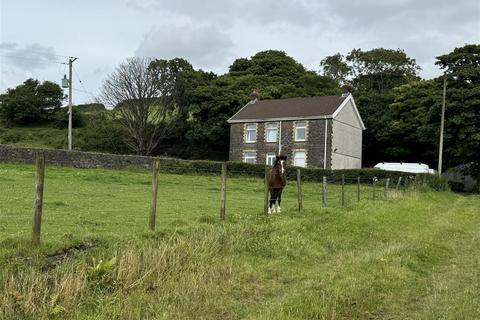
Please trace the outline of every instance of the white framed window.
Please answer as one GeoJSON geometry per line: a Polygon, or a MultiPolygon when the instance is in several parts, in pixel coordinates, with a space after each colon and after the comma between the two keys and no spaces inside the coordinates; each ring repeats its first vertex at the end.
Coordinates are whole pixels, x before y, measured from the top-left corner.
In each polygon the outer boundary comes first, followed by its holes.
{"type": "Polygon", "coordinates": [[[267,153],[266,156],[266,165],[268,165],[273,166],[273,165],[275,161],[276,157],[275,153],[267,153]]]}
{"type": "Polygon", "coordinates": [[[255,123],[251,124],[245,124],[244,131],[245,143],[254,143],[256,142],[257,128],[257,124],[255,123]]]}
{"type": "Polygon", "coordinates": [[[256,162],[256,152],[254,151],[244,151],[243,156],[243,161],[244,163],[248,163],[255,164],[256,162]]]}
{"type": "Polygon", "coordinates": [[[298,121],[294,123],[294,140],[297,141],[306,141],[307,137],[307,121],[298,121]]]}
{"type": "Polygon", "coordinates": [[[278,126],[278,122],[267,122],[269,123],[265,123],[265,136],[266,142],[277,142],[278,138],[278,133],[279,129],[278,126]]]}
{"type": "Polygon", "coordinates": [[[293,156],[293,158],[294,166],[301,167],[306,167],[306,152],[303,150],[297,150],[299,151],[294,151],[293,156]]]}

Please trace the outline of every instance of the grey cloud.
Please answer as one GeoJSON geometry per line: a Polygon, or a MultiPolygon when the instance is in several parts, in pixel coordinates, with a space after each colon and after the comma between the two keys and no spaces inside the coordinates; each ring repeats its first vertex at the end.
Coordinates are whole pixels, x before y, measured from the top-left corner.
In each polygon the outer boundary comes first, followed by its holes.
{"type": "Polygon", "coordinates": [[[152,30],[145,35],[143,40],[135,52],[135,56],[145,56],[157,58],[171,59],[177,57],[185,58],[198,67],[203,67],[215,70],[225,65],[233,55],[233,43],[229,36],[216,28],[212,26],[199,26],[201,27],[168,25],[156,28],[152,30]]]}
{"type": "Polygon", "coordinates": [[[194,21],[217,23],[224,25],[230,25],[234,22],[239,21],[251,25],[268,25],[276,23],[284,23],[303,26],[307,26],[319,23],[322,19],[319,15],[321,7],[316,0],[266,0],[262,1],[250,0],[237,1],[235,0],[218,0],[202,1],[180,0],[175,1],[165,0],[154,0],[146,1],[132,0],[127,3],[130,7],[141,10],[148,10],[155,9],[162,12],[166,11],[177,15],[187,17],[194,21]]]}
{"type": "Polygon", "coordinates": [[[17,43],[11,42],[2,42],[0,45],[0,56],[11,66],[24,70],[32,70],[45,68],[45,67],[53,62],[57,64],[58,60],[53,47],[49,47],[36,43],[21,46],[17,43]]]}

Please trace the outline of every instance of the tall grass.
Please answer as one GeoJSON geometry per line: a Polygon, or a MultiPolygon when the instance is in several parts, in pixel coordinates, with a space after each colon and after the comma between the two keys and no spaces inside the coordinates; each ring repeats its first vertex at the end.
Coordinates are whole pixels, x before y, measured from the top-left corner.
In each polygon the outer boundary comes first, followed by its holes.
{"type": "MultiPolygon", "coordinates": [[[[282,214],[267,216],[262,214],[262,180],[252,178],[229,179],[228,192],[227,221],[218,220],[218,177],[162,175],[160,187],[165,197],[160,196],[157,233],[147,232],[148,216],[149,175],[138,171],[79,170],[60,168],[47,168],[43,245],[33,250],[28,243],[33,171],[29,165],[0,165],[0,184],[5,190],[0,195],[0,319],[476,319],[480,314],[480,258],[480,196],[465,197],[445,192],[391,193],[389,201],[373,201],[369,197],[357,202],[354,189],[349,189],[347,206],[341,209],[339,196],[330,198],[329,208],[322,210],[319,199],[320,184],[306,183],[304,187],[305,213],[297,213],[295,201],[295,186],[287,186],[282,214]],[[72,255],[58,266],[49,266],[44,254],[75,243],[87,236],[100,240],[98,246],[72,255]]],[[[365,187],[365,194],[371,195],[370,187],[365,187]]]]}

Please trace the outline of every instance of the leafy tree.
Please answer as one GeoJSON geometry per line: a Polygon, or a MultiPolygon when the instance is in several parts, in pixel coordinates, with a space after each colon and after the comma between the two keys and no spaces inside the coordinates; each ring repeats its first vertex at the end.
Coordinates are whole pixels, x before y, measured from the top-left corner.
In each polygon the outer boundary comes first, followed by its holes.
{"type": "Polygon", "coordinates": [[[414,82],[397,87],[393,91],[394,101],[390,106],[390,120],[385,124],[387,132],[385,140],[393,142],[384,150],[391,158],[386,160],[397,160],[416,162],[423,162],[432,165],[436,163],[438,152],[438,141],[439,127],[442,98],[442,92],[441,83],[437,80],[427,80],[414,82]]]}
{"type": "Polygon", "coordinates": [[[41,83],[37,80],[33,79],[27,79],[24,83],[14,88],[8,89],[5,94],[0,95],[0,115],[8,125],[17,124],[28,124],[40,122],[46,120],[56,109],[60,108],[64,97],[62,89],[55,83],[48,81],[41,83]]]}
{"type": "MultiPolygon", "coordinates": [[[[437,57],[437,65],[444,69],[447,82],[443,165],[444,169],[462,164],[469,164],[473,175],[479,177],[480,141],[480,45],[466,45],[462,48],[457,48],[450,53],[437,57]]],[[[443,76],[432,80],[415,82],[400,86],[393,90],[394,102],[390,107],[390,120],[387,127],[386,141],[392,141],[393,148],[386,150],[393,158],[409,160],[421,161],[431,164],[437,164],[438,157],[443,81],[443,76]]]]}
{"type": "MultiPolygon", "coordinates": [[[[151,61],[150,68],[158,74],[158,85],[162,93],[161,98],[163,104],[173,106],[178,109],[178,115],[176,118],[175,132],[163,142],[173,144],[178,144],[183,138],[187,129],[188,110],[192,99],[193,91],[201,85],[206,85],[212,80],[216,78],[215,74],[201,70],[195,70],[191,64],[186,59],[176,58],[171,60],[158,59],[151,61]]],[[[160,144],[157,149],[165,146],[160,144]]],[[[161,152],[159,149],[155,151],[161,152]]]]}
{"type": "Polygon", "coordinates": [[[321,60],[320,65],[321,66],[323,75],[331,78],[338,82],[339,84],[344,82],[348,79],[351,72],[351,68],[340,53],[338,53],[331,56],[328,56],[321,60]]]}
{"type": "Polygon", "coordinates": [[[394,97],[393,89],[398,86],[420,80],[417,74],[420,68],[412,58],[408,57],[404,51],[399,49],[395,50],[391,49],[378,48],[366,51],[359,49],[353,50],[345,56],[338,53],[327,57],[321,61],[322,73],[339,82],[350,81],[353,85],[353,92],[360,113],[367,129],[364,134],[363,145],[363,164],[369,166],[381,161],[397,160],[406,161],[402,158],[407,150],[395,147],[397,142],[392,139],[387,127],[392,115],[388,105],[394,102],[394,97]]]}
{"type": "Polygon", "coordinates": [[[293,97],[340,94],[340,90],[336,82],[328,77],[319,75],[315,72],[306,70],[305,67],[281,51],[270,50],[257,53],[249,59],[241,58],[234,61],[230,67],[227,74],[214,78],[206,84],[198,86],[193,92],[190,100],[188,117],[189,129],[186,136],[192,146],[199,146],[206,153],[210,153],[212,149],[222,151],[227,154],[229,139],[229,127],[226,121],[249,101],[252,89],[257,89],[260,93],[262,99],[277,99],[293,97]]]}
{"type": "Polygon", "coordinates": [[[480,178],[480,44],[468,44],[462,47],[456,48],[450,53],[437,57],[437,65],[444,70],[447,81],[446,111],[445,115],[444,160],[446,167],[467,163],[471,163],[471,173],[478,178],[480,178]]]}
{"type": "Polygon", "coordinates": [[[354,49],[347,55],[346,59],[349,63],[351,67],[352,80],[356,90],[363,91],[387,92],[397,86],[414,81],[419,80],[418,73],[421,69],[416,63],[415,59],[408,57],[404,51],[400,49],[395,50],[391,49],[378,48],[367,51],[363,51],[360,49],[354,49]]]}

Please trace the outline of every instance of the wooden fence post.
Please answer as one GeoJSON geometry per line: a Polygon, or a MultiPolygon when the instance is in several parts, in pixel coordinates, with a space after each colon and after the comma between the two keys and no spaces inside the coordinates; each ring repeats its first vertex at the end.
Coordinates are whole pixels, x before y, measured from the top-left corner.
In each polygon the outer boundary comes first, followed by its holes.
{"type": "Polygon", "coordinates": [[[396,190],[397,192],[401,183],[402,178],[401,175],[398,179],[398,181],[396,185],[396,190]]]}
{"type": "Polygon", "coordinates": [[[269,174],[270,170],[269,167],[266,167],[265,169],[264,188],[264,213],[266,214],[268,213],[269,203],[269,174]]]}
{"type": "Polygon", "coordinates": [[[158,176],[160,168],[160,160],[156,159],[153,163],[152,170],[152,193],[151,204],[149,220],[149,228],[151,231],[155,231],[156,221],[157,200],[158,190],[158,176]]]}
{"type": "Polygon", "coordinates": [[[360,201],[360,177],[357,177],[357,201],[360,201]]]}
{"type": "Polygon", "coordinates": [[[303,208],[302,201],[303,200],[302,197],[301,172],[301,170],[299,169],[297,169],[297,180],[298,198],[298,211],[301,212],[302,212],[303,208]]]}
{"type": "Polygon", "coordinates": [[[341,198],[342,206],[346,205],[345,204],[345,176],[346,175],[342,174],[342,178],[341,183],[342,183],[341,188],[341,198]]]}
{"type": "Polygon", "coordinates": [[[226,203],[226,193],[227,173],[227,164],[222,162],[221,186],[221,191],[220,210],[220,217],[223,221],[225,219],[226,203]]]}
{"type": "Polygon", "coordinates": [[[32,245],[40,245],[41,225],[42,216],[43,200],[44,180],[45,164],[45,154],[42,152],[38,152],[36,155],[36,168],[35,183],[34,206],[32,224],[32,245]]]}
{"type": "Polygon", "coordinates": [[[384,195],[384,199],[387,200],[388,198],[388,193],[390,178],[387,178],[385,184],[384,195]]]}
{"type": "Polygon", "coordinates": [[[323,182],[322,187],[323,185],[322,200],[322,207],[325,208],[327,207],[327,180],[326,176],[323,176],[323,182]]]}

